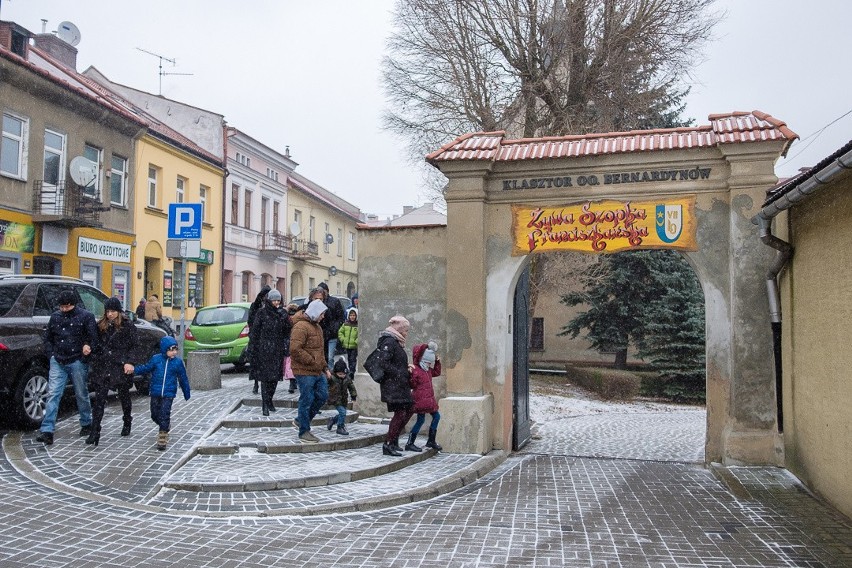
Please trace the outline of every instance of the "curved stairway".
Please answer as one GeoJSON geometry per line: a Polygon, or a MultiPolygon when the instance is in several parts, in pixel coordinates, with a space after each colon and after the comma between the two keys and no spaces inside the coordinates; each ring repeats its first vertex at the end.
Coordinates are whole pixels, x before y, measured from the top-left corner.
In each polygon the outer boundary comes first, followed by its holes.
{"type": "MultiPolygon", "coordinates": [[[[193,392],[190,402],[178,401],[173,409],[171,439],[165,452],[155,450],[156,426],[142,414],[144,406],[134,401],[135,424],[131,436],[121,437],[121,410],[113,398],[108,405],[99,448],[85,445],[75,416],[58,422],[55,443],[49,447],[35,441],[36,433],[15,432],[3,438],[3,447],[12,466],[22,475],[57,491],[146,513],[159,513],[211,517],[254,517],[326,514],[367,511],[434,498],[471,484],[505,460],[505,453],[496,450],[487,455],[438,453],[433,450],[403,453],[403,457],[383,456],[381,447],[387,431],[387,420],[364,417],[350,409],[347,414],[348,437],[327,428],[328,419],[338,413],[328,407],[312,421],[312,431],[321,441],[316,444],[301,444],[292,422],[297,413],[298,394],[280,393],[274,401],[278,411],[262,417],[259,395],[246,395],[247,382],[244,376],[223,380],[222,389],[193,392]]],[[[417,440],[419,446],[425,445],[425,434],[417,440]]]]}

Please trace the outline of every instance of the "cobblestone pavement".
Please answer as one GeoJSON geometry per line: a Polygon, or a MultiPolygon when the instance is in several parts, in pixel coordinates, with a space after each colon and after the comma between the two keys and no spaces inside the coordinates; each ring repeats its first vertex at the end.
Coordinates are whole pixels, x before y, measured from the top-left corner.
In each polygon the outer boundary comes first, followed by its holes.
{"type": "MultiPolygon", "coordinates": [[[[188,463],[194,446],[234,407],[231,380],[223,391],[194,394],[190,402],[176,401],[171,447],[163,453],[153,449],[155,426],[147,419],[143,399],[134,400],[137,418],[130,438],[119,438],[120,412],[111,402],[100,448],[85,447],[73,418],[60,423],[56,443],[48,449],[32,442],[35,433],[8,434],[0,464],[0,567],[166,566],[207,567],[315,566],[390,567],[602,566],[611,567],[852,567],[852,523],[807,493],[793,476],[778,468],[727,468],[721,474],[700,464],[626,459],[572,457],[579,444],[569,433],[570,447],[553,455],[555,440],[534,440],[528,453],[514,454],[485,475],[436,498],[378,510],[308,517],[264,514],[264,500],[287,499],[287,490],[207,494],[202,508],[192,497],[186,510],[178,505],[190,493],[163,489],[161,480],[188,463]],[[229,506],[237,513],[220,518],[211,514],[229,506]]],[[[345,501],[381,487],[385,492],[429,483],[429,473],[470,457],[442,454],[370,482],[366,480],[299,490],[288,498],[345,501]]],[[[589,421],[588,432],[600,431],[589,421]]],[[[616,433],[626,426],[609,426],[616,433]]]]}

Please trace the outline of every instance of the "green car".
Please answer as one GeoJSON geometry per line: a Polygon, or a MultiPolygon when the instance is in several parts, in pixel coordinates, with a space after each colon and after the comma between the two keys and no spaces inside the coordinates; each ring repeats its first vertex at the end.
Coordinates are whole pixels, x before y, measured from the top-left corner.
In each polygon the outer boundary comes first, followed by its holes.
{"type": "Polygon", "coordinates": [[[184,334],[184,354],[199,350],[210,351],[218,351],[220,358],[220,363],[232,363],[239,371],[246,366],[245,349],[249,340],[249,330],[247,322],[250,303],[232,303],[205,307],[198,310],[184,334]]]}

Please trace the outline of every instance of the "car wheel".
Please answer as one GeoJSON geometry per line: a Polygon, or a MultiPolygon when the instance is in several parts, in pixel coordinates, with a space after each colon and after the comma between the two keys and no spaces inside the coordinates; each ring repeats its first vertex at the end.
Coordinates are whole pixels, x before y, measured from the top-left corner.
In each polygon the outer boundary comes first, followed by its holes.
{"type": "Polygon", "coordinates": [[[29,429],[35,429],[41,425],[47,400],[48,388],[48,374],[46,370],[40,367],[31,367],[21,377],[16,385],[13,397],[13,410],[15,419],[23,426],[29,429]]]}

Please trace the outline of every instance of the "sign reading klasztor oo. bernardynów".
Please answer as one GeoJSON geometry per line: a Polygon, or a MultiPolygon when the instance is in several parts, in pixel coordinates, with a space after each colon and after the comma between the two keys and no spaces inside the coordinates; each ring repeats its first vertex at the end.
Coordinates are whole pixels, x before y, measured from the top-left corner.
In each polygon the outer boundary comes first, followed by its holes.
{"type": "Polygon", "coordinates": [[[647,201],[620,201],[610,200],[594,202],[590,201],[557,206],[512,205],[514,247],[512,255],[524,255],[535,252],[566,250],[593,253],[610,253],[628,249],[671,248],[686,250],[696,250],[695,196],[682,198],[647,201]]]}

